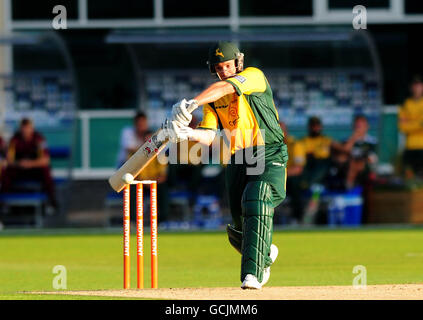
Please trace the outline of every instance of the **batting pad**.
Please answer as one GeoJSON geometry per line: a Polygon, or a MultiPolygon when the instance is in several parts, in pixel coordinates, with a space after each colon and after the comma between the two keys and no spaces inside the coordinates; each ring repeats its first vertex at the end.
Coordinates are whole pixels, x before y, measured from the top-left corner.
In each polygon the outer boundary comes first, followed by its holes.
{"type": "Polygon", "coordinates": [[[231,225],[227,225],[226,229],[228,236],[229,241],[232,246],[241,254],[242,254],[242,236],[243,238],[242,232],[237,230],[233,227],[231,225]]]}
{"type": "Polygon", "coordinates": [[[259,282],[262,282],[264,268],[270,266],[272,262],[269,256],[272,241],[273,223],[273,209],[271,188],[266,182],[260,181],[248,183],[243,195],[242,202],[243,218],[243,234],[242,251],[241,274],[241,280],[242,282],[247,274],[251,274],[256,276],[259,282]]]}

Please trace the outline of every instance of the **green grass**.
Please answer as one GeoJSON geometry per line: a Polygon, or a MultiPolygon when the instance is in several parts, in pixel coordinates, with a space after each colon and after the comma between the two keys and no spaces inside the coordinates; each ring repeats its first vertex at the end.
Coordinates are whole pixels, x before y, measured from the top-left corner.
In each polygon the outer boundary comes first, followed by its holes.
{"type": "MultiPolygon", "coordinates": [[[[269,286],[351,285],[354,275],[352,271],[354,266],[361,265],[366,266],[368,284],[388,284],[423,283],[423,228],[405,229],[351,230],[281,231],[275,232],[273,241],[279,248],[279,258],[272,268],[272,274],[269,286]]],[[[101,232],[84,234],[72,231],[72,233],[40,233],[34,232],[0,233],[0,299],[81,299],[81,297],[32,295],[21,293],[25,291],[53,291],[52,282],[55,275],[52,271],[55,265],[64,265],[67,270],[67,290],[98,290],[122,288],[122,237],[120,233],[101,232]]],[[[239,286],[240,256],[228,243],[226,233],[222,232],[208,233],[174,233],[160,232],[159,237],[159,287],[206,287],[239,286]]],[[[145,240],[146,287],[149,286],[149,239],[147,234],[145,240]]],[[[131,246],[132,256],[132,286],[135,287],[135,238],[132,238],[131,246]]]]}

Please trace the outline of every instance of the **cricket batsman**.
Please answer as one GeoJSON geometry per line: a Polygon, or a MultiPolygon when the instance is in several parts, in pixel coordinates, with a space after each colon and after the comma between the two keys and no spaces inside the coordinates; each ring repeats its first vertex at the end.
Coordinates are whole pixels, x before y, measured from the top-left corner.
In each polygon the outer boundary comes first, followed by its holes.
{"type": "Polygon", "coordinates": [[[284,134],[279,125],[278,114],[274,104],[272,91],[266,78],[262,71],[253,67],[244,68],[244,56],[235,45],[229,42],[218,42],[210,48],[207,62],[211,73],[220,79],[191,100],[184,99],[173,106],[171,119],[165,121],[162,127],[171,141],[196,141],[209,146],[212,143],[218,131],[223,132],[223,138],[230,147],[231,158],[226,168],[225,177],[233,224],[226,227],[230,244],[242,255],[241,264],[241,289],[260,289],[270,278],[270,267],[278,255],[278,249],[272,242],[274,208],[282,202],[286,195],[286,165],[288,158],[287,147],[284,141],[284,134]],[[203,106],[203,119],[196,129],[188,127],[192,117],[187,108],[192,104],[203,106]],[[251,174],[248,169],[251,165],[248,153],[259,158],[259,146],[263,151],[263,171],[251,174]],[[235,160],[240,158],[244,161],[235,160]]]}

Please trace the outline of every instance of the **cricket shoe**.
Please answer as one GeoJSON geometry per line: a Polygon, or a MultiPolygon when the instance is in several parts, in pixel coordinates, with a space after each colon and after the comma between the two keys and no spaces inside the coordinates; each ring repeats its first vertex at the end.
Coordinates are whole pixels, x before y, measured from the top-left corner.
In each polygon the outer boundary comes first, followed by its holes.
{"type": "Polygon", "coordinates": [[[261,285],[258,280],[257,277],[251,274],[247,274],[245,277],[243,282],[241,286],[242,289],[251,289],[260,290],[262,286],[261,285]]]}
{"type": "MultiPolygon", "coordinates": [[[[269,255],[272,261],[272,265],[274,263],[278,255],[278,249],[276,245],[272,244],[270,248],[270,255],[269,255]]],[[[262,286],[264,286],[268,281],[270,277],[270,266],[266,268],[265,268],[263,272],[263,278],[261,283],[259,284],[262,286]]]]}

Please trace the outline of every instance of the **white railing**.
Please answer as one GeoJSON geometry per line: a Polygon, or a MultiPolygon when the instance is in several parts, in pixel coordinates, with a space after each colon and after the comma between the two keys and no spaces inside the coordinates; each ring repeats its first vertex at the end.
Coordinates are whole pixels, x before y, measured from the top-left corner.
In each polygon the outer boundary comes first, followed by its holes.
{"type": "MultiPolygon", "coordinates": [[[[214,17],[206,18],[202,17],[184,18],[164,18],[163,0],[154,0],[154,17],[147,19],[106,19],[102,20],[96,19],[89,19],[87,12],[87,0],[78,0],[78,18],[73,20],[69,19],[67,24],[69,28],[140,28],[163,27],[184,27],[217,26],[230,26],[232,30],[237,30],[242,26],[269,25],[290,25],[351,24],[353,18],[352,9],[329,9],[328,0],[313,0],[312,11],[312,15],[305,17],[292,17],[286,16],[264,17],[241,17],[239,14],[239,0],[230,0],[229,11],[229,16],[225,17],[214,17]]],[[[404,14],[405,5],[404,0],[391,0],[389,8],[383,9],[368,9],[368,23],[371,24],[395,23],[399,24],[410,23],[423,23],[423,14],[404,14]]],[[[13,21],[10,19],[11,15],[11,0],[5,0],[4,5],[5,13],[10,21],[6,21],[10,30],[31,29],[52,29],[50,20],[13,21]]]]}

